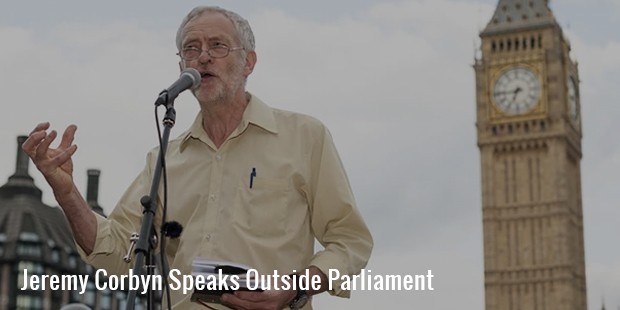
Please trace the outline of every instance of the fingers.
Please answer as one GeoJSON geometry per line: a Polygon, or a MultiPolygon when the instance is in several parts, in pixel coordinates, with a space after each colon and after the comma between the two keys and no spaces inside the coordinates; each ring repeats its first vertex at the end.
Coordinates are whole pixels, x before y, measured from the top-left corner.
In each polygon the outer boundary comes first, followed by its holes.
{"type": "Polygon", "coordinates": [[[34,155],[33,160],[37,161],[43,159],[47,155],[49,148],[49,147],[56,137],[58,133],[54,130],[53,130],[48,134],[46,134],[42,140],[41,139],[35,150],[35,154],[34,155]]]}
{"type": "Polygon", "coordinates": [[[34,159],[36,153],[35,149],[47,135],[46,131],[50,125],[47,121],[43,123],[39,123],[30,133],[26,141],[22,144],[22,148],[24,152],[34,159]]]}
{"type": "Polygon", "coordinates": [[[76,129],[77,131],[77,126],[75,125],[69,125],[65,130],[60,144],[59,147],[62,148],[66,148],[70,147],[74,140],[76,129]]]}
{"type": "Polygon", "coordinates": [[[70,159],[77,150],[77,145],[72,145],[54,157],[50,159],[51,166],[60,166],[62,165],[70,159]]]}
{"type": "Polygon", "coordinates": [[[71,158],[77,150],[77,146],[72,144],[77,126],[71,125],[66,129],[61,142],[61,146],[57,148],[50,148],[51,143],[56,139],[58,135],[57,131],[52,130],[48,133],[50,127],[49,123],[42,123],[36,126],[22,146],[24,150],[30,157],[37,168],[43,175],[54,191],[55,195],[63,195],[71,191],[74,186],[72,178],[73,166],[71,158]]]}
{"type": "Polygon", "coordinates": [[[77,126],[73,125],[69,125],[65,130],[60,144],[58,149],[50,149],[50,145],[56,138],[58,134],[54,129],[48,135],[47,131],[50,127],[49,121],[37,125],[31,132],[27,140],[23,143],[22,148],[33,160],[36,164],[44,160],[49,159],[51,163],[63,163],[73,155],[77,149],[77,146],[72,145],[74,139],[77,126]]]}
{"type": "Polygon", "coordinates": [[[221,301],[226,305],[235,309],[278,309],[282,308],[280,305],[280,299],[285,295],[279,295],[280,292],[266,291],[261,292],[253,291],[237,291],[232,294],[222,294],[221,301]]]}
{"type": "Polygon", "coordinates": [[[263,292],[243,291],[236,291],[232,296],[242,300],[244,300],[252,302],[257,302],[262,301],[267,299],[264,293],[263,292]]]}
{"type": "Polygon", "coordinates": [[[232,294],[223,294],[221,297],[221,302],[225,305],[230,307],[234,309],[251,309],[250,306],[251,308],[252,303],[246,300],[241,299],[238,297],[232,294]]]}
{"type": "Polygon", "coordinates": [[[50,125],[50,123],[48,122],[42,122],[44,123],[40,123],[30,132],[30,136],[31,135],[36,132],[44,130],[42,131],[44,131],[48,129],[50,125]]]}

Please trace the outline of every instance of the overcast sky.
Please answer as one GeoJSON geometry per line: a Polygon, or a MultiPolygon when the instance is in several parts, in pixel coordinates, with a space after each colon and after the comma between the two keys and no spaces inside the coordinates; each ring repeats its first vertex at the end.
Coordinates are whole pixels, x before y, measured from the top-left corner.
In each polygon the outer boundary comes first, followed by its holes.
{"type": "MultiPolygon", "coordinates": [[[[238,12],[249,20],[256,36],[258,63],[248,83],[249,90],[274,107],[306,113],[321,119],[330,128],[348,173],[360,208],[372,231],[376,246],[368,267],[375,274],[423,274],[430,268],[435,275],[432,292],[354,292],[351,301],[323,296],[314,304],[320,309],[373,309],[395,304],[414,309],[484,309],[483,261],[479,150],[476,145],[474,72],[472,67],[475,49],[479,44],[478,33],[492,17],[496,0],[421,0],[209,1],[105,1],[55,0],[34,4],[29,1],[3,1],[0,7],[0,92],[4,111],[0,131],[0,181],[14,173],[16,136],[28,133],[37,122],[50,121],[53,127],[61,130],[69,124],[76,123],[78,151],[74,157],[76,182],[81,189],[86,189],[86,168],[101,168],[100,203],[109,212],[133,177],[143,168],[145,153],[157,143],[152,104],[157,94],[179,76],[173,37],[182,18],[195,5],[216,4],[238,12]]],[[[620,0],[551,0],[552,10],[572,45],[572,57],[579,62],[584,140],[582,172],[588,295],[590,309],[600,309],[603,295],[610,310],[620,306],[620,219],[619,196],[620,162],[620,0]]],[[[176,100],[177,122],[171,136],[178,136],[192,122],[199,107],[191,95],[183,94],[176,100]]],[[[44,203],[56,205],[50,190],[34,167],[30,167],[36,183],[44,192],[44,203]]]]}

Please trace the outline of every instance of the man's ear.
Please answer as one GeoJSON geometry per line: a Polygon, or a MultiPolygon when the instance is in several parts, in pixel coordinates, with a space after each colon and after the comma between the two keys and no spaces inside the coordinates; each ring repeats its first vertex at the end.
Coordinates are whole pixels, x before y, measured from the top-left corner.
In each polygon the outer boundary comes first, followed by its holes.
{"type": "Polygon", "coordinates": [[[184,62],[183,61],[179,61],[179,67],[181,73],[185,68],[184,62]]]}
{"type": "Polygon", "coordinates": [[[257,61],[257,56],[255,51],[249,51],[246,55],[246,61],[244,71],[244,73],[246,77],[250,75],[253,71],[255,65],[257,61]]]}

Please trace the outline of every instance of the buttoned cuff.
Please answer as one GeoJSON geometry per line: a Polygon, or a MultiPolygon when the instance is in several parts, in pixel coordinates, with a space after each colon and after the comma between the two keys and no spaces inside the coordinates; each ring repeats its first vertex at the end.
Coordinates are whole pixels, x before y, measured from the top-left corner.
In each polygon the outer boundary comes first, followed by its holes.
{"type": "Polygon", "coordinates": [[[327,251],[323,251],[316,254],[311,261],[309,265],[315,266],[328,277],[328,290],[329,294],[340,297],[349,298],[352,291],[342,289],[341,287],[344,280],[341,280],[343,275],[349,275],[348,266],[337,254],[327,251]],[[337,270],[340,276],[341,277],[330,281],[330,271],[335,274],[337,270]]]}

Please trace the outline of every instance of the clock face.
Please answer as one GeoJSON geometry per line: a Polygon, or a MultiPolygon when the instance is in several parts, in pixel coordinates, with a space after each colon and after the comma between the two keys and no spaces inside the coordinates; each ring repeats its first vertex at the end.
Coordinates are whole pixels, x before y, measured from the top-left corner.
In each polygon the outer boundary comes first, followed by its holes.
{"type": "Polygon", "coordinates": [[[531,70],[521,67],[505,70],[497,79],[494,84],[492,97],[493,97],[496,105],[500,110],[509,115],[517,115],[526,113],[535,107],[539,101],[541,94],[541,86],[538,78],[531,70]]]}
{"type": "Polygon", "coordinates": [[[578,96],[576,83],[573,78],[569,77],[567,81],[568,97],[567,99],[568,103],[568,114],[572,122],[576,124],[579,122],[578,100],[578,96]]]}

